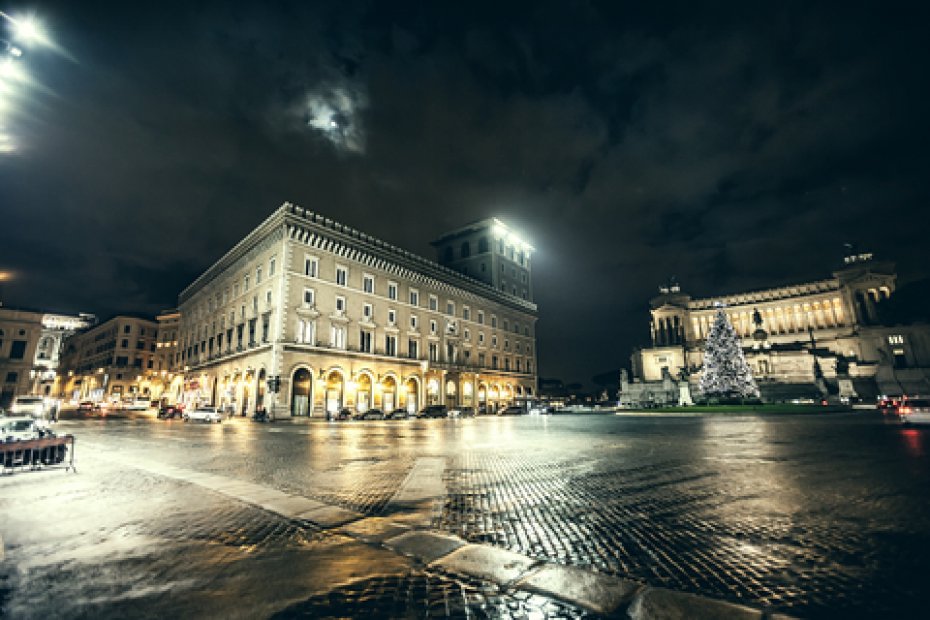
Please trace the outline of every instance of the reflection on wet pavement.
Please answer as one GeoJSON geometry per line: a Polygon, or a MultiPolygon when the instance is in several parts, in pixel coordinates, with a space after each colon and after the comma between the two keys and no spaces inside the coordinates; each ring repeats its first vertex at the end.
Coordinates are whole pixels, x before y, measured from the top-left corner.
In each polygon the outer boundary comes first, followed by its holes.
{"type": "MultiPolygon", "coordinates": [[[[334,506],[419,527],[404,510],[421,510],[430,529],[542,559],[806,617],[892,617],[920,610],[926,558],[930,556],[930,467],[927,429],[903,429],[872,414],[812,416],[604,417],[500,418],[327,424],[315,422],[256,425],[242,419],[210,427],[152,420],[65,421],[61,428],[78,435],[79,474],[44,472],[0,479],[0,529],[8,559],[0,573],[0,598],[7,614],[51,612],[55,615],[161,617],[180,614],[216,617],[362,617],[386,609],[382,616],[575,617],[585,613],[572,605],[420,567],[384,548],[279,516],[200,486],[113,464],[136,459],[247,481],[334,506]],[[81,452],[81,446],[98,446],[107,459],[81,452]]],[[[384,521],[339,529],[347,534],[384,521]]]]}

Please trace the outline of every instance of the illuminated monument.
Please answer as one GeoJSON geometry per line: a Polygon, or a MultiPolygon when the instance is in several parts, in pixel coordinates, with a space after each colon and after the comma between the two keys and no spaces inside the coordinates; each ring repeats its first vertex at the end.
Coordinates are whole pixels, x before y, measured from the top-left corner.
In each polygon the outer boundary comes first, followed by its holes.
{"type": "Polygon", "coordinates": [[[896,274],[893,263],[874,260],[870,253],[853,253],[845,257],[842,266],[827,279],[776,288],[709,298],[692,298],[675,282],[660,288],[660,295],[650,301],[652,346],[635,351],[632,356],[634,382],[624,381],[628,401],[647,391],[658,392],[661,381],[686,380],[697,396],[706,339],[718,307],[722,307],[742,342],[744,353],[766,401],[834,396],[871,398],[877,394],[929,393],[930,344],[926,325],[882,326],[879,311],[895,292],[896,274]]]}

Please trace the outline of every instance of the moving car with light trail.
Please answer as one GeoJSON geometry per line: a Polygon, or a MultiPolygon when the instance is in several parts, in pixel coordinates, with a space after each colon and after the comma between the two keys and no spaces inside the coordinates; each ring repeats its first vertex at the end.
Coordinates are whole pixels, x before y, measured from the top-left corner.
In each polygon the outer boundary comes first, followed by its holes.
{"type": "Polygon", "coordinates": [[[898,415],[901,422],[906,425],[912,424],[921,425],[930,425],[930,398],[919,397],[917,398],[910,398],[903,400],[897,410],[898,415]]]}

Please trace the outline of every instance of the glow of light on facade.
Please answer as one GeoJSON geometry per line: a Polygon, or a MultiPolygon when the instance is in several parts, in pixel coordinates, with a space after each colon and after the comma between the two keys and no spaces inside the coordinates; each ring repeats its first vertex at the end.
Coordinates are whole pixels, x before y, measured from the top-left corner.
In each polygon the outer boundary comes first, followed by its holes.
{"type": "Polygon", "coordinates": [[[524,240],[515,232],[508,227],[497,218],[493,218],[493,221],[491,229],[492,235],[495,239],[503,239],[508,243],[526,252],[534,251],[536,249],[533,246],[524,240]]]}

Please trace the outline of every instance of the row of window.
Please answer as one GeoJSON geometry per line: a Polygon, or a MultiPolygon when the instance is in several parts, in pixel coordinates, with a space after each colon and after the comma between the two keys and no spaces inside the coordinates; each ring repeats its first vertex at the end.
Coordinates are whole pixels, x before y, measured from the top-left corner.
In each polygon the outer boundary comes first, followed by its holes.
{"type": "MultiPolygon", "coordinates": [[[[319,278],[319,259],[312,257],[305,257],[305,276],[319,278]]],[[[335,281],[337,285],[347,287],[348,277],[348,267],[337,265],[335,269],[335,281]]],[[[368,274],[363,274],[362,281],[362,291],[367,294],[376,294],[375,283],[375,276],[368,274]]],[[[388,281],[386,291],[388,300],[398,301],[399,286],[397,282],[388,281]]],[[[408,305],[415,307],[420,307],[420,290],[411,287],[408,291],[408,305]]],[[[430,311],[439,312],[439,299],[437,295],[427,294],[427,307],[430,311]]],[[[445,300],[445,314],[452,317],[456,316],[456,303],[451,300],[445,300]]],[[[314,289],[306,288],[304,295],[304,304],[311,305],[315,304],[314,289]]],[[[461,318],[466,321],[472,320],[470,306],[463,305],[461,311],[461,318]]],[[[476,312],[476,320],[478,324],[485,324],[485,313],[482,309],[476,312]]],[[[492,328],[497,328],[498,317],[492,313],[490,319],[492,328]]],[[[513,320],[513,333],[519,333],[521,327],[519,321],[513,320]]],[[[502,322],[504,331],[510,329],[510,319],[504,318],[502,322]]],[[[529,325],[523,325],[524,335],[529,336],[529,325]]]]}
{"type": "MultiPolygon", "coordinates": [[[[490,367],[486,353],[478,352],[474,361],[470,350],[460,348],[448,342],[443,350],[438,342],[428,342],[426,359],[433,362],[461,363],[469,366],[475,361],[479,367],[487,367],[511,371],[532,373],[533,364],[531,359],[513,358],[505,356],[501,358],[496,354],[490,355],[490,367]]],[[[398,347],[399,337],[394,334],[385,334],[383,338],[384,348],[379,350],[375,348],[375,335],[371,330],[359,329],[358,351],[364,353],[375,353],[395,357],[402,355],[398,347]]],[[[297,343],[316,346],[324,344],[317,340],[316,321],[311,320],[297,319],[295,339],[297,343]]],[[[344,325],[330,325],[330,330],[328,346],[344,350],[348,349],[348,330],[344,325]]],[[[421,360],[420,340],[415,338],[408,338],[407,342],[406,357],[415,360],[421,360]]],[[[529,347],[526,354],[530,354],[529,347]]]]}
{"type": "MultiPolygon", "coordinates": [[[[506,244],[504,238],[499,238],[496,245],[497,253],[509,259],[518,263],[522,266],[526,266],[527,256],[522,249],[517,249],[514,245],[506,244]]],[[[471,242],[466,240],[462,242],[459,248],[459,257],[463,259],[471,257],[472,252],[471,247],[471,242]]],[[[488,238],[483,236],[479,238],[477,254],[489,253],[490,249],[488,238]]],[[[451,262],[455,259],[453,246],[450,245],[445,247],[443,257],[445,262],[451,262]]]]}

